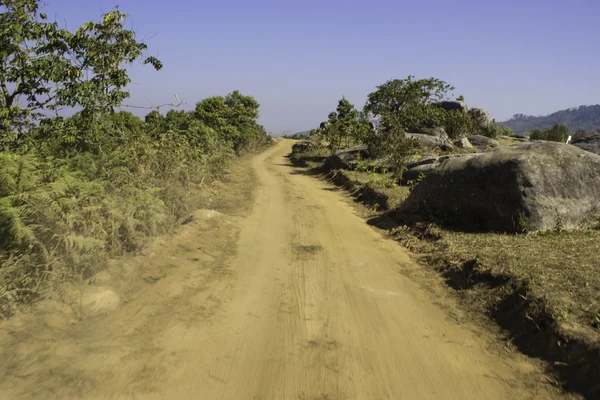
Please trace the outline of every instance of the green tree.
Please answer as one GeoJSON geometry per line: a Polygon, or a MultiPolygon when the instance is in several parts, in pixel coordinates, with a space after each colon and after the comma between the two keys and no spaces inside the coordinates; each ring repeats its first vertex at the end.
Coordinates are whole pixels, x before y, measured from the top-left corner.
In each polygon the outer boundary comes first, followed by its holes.
{"type": "MultiPolygon", "coordinates": [[[[123,100],[129,97],[126,87],[130,82],[126,66],[142,57],[147,45],[136,40],[135,33],[125,28],[126,15],[117,9],[104,14],[99,22],[86,22],[74,32],[60,28],[56,22],[46,22],[47,16],[39,10],[39,2],[35,0],[0,0],[0,120],[2,124],[1,140],[6,144],[18,141],[18,134],[23,132],[28,121],[42,117],[44,110],[56,110],[66,107],[82,107],[81,113],[88,125],[84,135],[73,143],[82,149],[96,140],[92,127],[95,118],[102,112],[112,110],[122,104],[123,100]]],[[[159,70],[163,65],[154,57],[146,57],[144,62],[159,70]]]]}
{"type": "Polygon", "coordinates": [[[365,105],[364,110],[381,119],[379,123],[384,126],[393,119],[397,126],[393,129],[401,128],[405,130],[414,129],[420,130],[425,127],[439,126],[443,120],[445,115],[444,110],[434,106],[433,102],[445,99],[449,91],[455,89],[441,80],[434,78],[415,80],[413,76],[409,76],[405,79],[399,79],[391,80],[377,87],[377,90],[368,95],[368,99],[365,105]]]}
{"type": "Polygon", "coordinates": [[[365,142],[364,141],[369,131],[369,123],[365,114],[360,112],[343,96],[339,101],[335,112],[331,112],[328,117],[328,123],[324,129],[324,135],[326,139],[330,141],[330,146],[333,151],[337,150],[343,147],[349,147],[353,144],[365,142]]]}
{"type": "Polygon", "coordinates": [[[473,121],[471,115],[460,110],[453,110],[448,112],[444,120],[444,128],[446,132],[450,138],[460,138],[465,136],[471,132],[473,128],[473,121]]]}
{"type": "Polygon", "coordinates": [[[259,104],[253,97],[244,95],[236,90],[224,97],[220,96],[216,96],[205,99],[197,103],[194,113],[195,118],[212,128],[220,132],[231,142],[234,149],[237,153],[241,152],[257,143],[266,137],[266,132],[257,122],[259,115],[259,104]]]}

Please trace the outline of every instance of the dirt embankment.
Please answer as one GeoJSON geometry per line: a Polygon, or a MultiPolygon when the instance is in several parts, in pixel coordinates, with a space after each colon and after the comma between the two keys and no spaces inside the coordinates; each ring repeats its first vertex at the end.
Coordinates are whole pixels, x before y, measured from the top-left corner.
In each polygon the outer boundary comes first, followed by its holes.
{"type": "Polygon", "coordinates": [[[306,175],[303,170],[291,166],[287,157],[293,142],[283,141],[245,164],[240,164],[216,196],[212,209],[197,211],[175,235],[155,242],[143,256],[115,261],[108,271],[82,287],[65,292],[65,298],[45,301],[31,313],[0,324],[0,397],[8,399],[48,398],[247,399],[546,399],[569,397],[560,394],[535,362],[498,344],[495,337],[471,323],[435,279],[422,274],[423,269],[412,261],[406,250],[367,225],[336,187],[306,175]]]}

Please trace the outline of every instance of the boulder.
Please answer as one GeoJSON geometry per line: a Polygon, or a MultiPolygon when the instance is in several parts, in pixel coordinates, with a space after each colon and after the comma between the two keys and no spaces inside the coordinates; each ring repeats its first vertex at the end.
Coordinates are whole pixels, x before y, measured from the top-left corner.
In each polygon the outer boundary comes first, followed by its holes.
{"type": "Polygon", "coordinates": [[[442,163],[444,161],[448,159],[467,156],[466,154],[454,154],[456,155],[433,156],[425,157],[409,163],[407,167],[402,176],[402,183],[405,184],[410,181],[418,180],[420,176],[425,175],[431,171],[439,167],[442,163]]]}
{"type": "Polygon", "coordinates": [[[324,168],[328,170],[343,169],[352,169],[356,161],[368,159],[370,156],[367,145],[361,145],[341,150],[330,156],[325,160],[324,164],[324,168]]]}
{"type": "Polygon", "coordinates": [[[413,190],[401,209],[405,213],[435,216],[439,222],[471,229],[511,232],[526,230],[530,231],[551,230],[560,227],[566,229],[576,228],[597,217],[600,207],[600,156],[582,150],[574,146],[553,142],[531,142],[497,148],[484,153],[444,159],[438,167],[431,170],[424,179],[413,190]]]}
{"type": "Polygon", "coordinates": [[[442,147],[444,145],[451,144],[447,136],[435,136],[426,134],[412,133],[407,133],[406,136],[413,139],[417,142],[419,148],[427,148],[431,149],[438,148],[442,147]]]}
{"type": "Polygon", "coordinates": [[[499,142],[495,140],[485,136],[479,135],[474,135],[466,137],[472,145],[480,151],[484,151],[490,148],[495,148],[500,146],[499,142]]]}
{"type": "Polygon", "coordinates": [[[581,138],[577,138],[572,141],[571,144],[579,148],[592,153],[600,155],[600,132],[595,134],[591,134],[587,136],[581,138]]]}
{"type": "Polygon", "coordinates": [[[433,103],[433,105],[443,109],[446,111],[449,111],[460,110],[464,112],[468,112],[468,108],[465,102],[456,100],[457,101],[444,101],[433,103]]]}
{"type": "Polygon", "coordinates": [[[307,141],[303,141],[301,142],[295,143],[292,147],[292,152],[295,153],[302,153],[307,152],[316,148],[315,144],[313,142],[307,141]]]}
{"type": "Polygon", "coordinates": [[[468,111],[472,120],[478,129],[482,129],[488,127],[490,123],[490,113],[486,110],[482,108],[473,108],[468,111]]]}
{"type": "Polygon", "coordinates": [[[292,153],[303,153],[308,151],[315,150],[320,148],[329,147],[329,142],[322,140],[316,136],[312,136],[305,140],[294,144],[292,147],[292,153]]]}
{"type": "Polygon", "coordinates": [[[468,139],[468,138],[465,137],[455,141],[454,144],[457,147],[463,149],[473,149],[473,146],[468,139]]]}

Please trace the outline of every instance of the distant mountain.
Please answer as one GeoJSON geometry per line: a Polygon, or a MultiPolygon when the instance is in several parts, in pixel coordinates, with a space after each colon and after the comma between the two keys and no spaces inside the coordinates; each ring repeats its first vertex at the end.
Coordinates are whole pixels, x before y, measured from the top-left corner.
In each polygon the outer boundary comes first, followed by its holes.
{"type": "Polygon", "coordinates": [[[600,105],[595,105],[585,106],[581,106],[555,112],[545,116],[530,116],[522,114],[516,114],[510,119],[501,123],[510,128],[516,133],[521,133],[528,132],[535,128],[542,129],[551,128],[555,123],[566,124],[571,131],[584,130],[588,132],[596,132],[600,127],[600,105]]]}

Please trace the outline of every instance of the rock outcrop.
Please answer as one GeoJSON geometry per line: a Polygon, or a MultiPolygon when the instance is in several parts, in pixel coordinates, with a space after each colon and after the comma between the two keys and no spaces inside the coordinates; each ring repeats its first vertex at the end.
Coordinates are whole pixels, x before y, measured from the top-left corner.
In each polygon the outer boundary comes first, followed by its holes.
{"type": "Polygon", "coordinates": [[[549,230],[557,228],[572,229],[598,217],[600,210],[600,156],[566,144],[551,142],[533,142],[498,148],[479,154],[447,158],[436,168],[432,169],[411,193],[401,210],[409,214],[432,215],[441,223],[475,229],[512,232],[526,230],[530,231],[549,230]]]}

